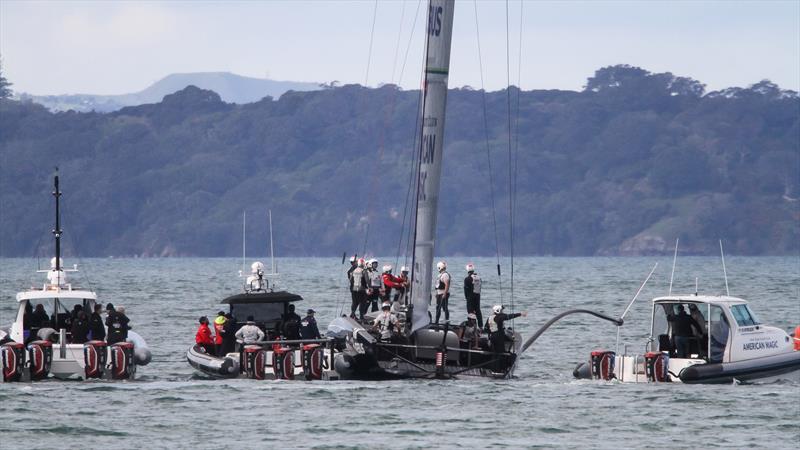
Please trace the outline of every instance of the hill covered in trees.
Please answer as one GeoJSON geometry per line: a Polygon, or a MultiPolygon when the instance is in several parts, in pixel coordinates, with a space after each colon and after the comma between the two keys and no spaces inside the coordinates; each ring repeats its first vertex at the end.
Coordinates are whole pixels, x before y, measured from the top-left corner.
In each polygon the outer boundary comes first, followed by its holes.
{"type": "MultiPolygon", "coordinates": [[[[267,209],[272,209],[278,255],[333,255],[366,249],[371,254],[394,255],[398,249],[410,177],[420,93],[389,86],[373,89],[350,85],[311,92],[294,92],[244,105],[224,103],[216,93],[191,86],[166,97],[159,103],[128,107],[112,113],[52,113],[37,104],[0,99],[0,256],[49,255],[52,208],[51,189],[53,166],[61,167],[66,251],[83,255],[218,256],[240,254],[242,211],[247,211],[249,254],[267,252],[267,209]]],[[[715,254],[721,237],[732,254],[797,254],[800,244],[800,105],[798,95],[766,81],[751,86],[707,93],[699,81],[623,66],[598,69],[582,92],[510,89],[512,112],[519,108],[516,163],[509,172],[507,91],[485,93],[488,131],[484,126],[483,92],[466,88],[449,91],[437,249],[438,254],[486,255],[495,253],[488,143],[501,254],[508,254],[508,174],[517,176],[515,251],[517,255],[598,255],[670,253],[678,236],[684,253],[715,254]]]]}

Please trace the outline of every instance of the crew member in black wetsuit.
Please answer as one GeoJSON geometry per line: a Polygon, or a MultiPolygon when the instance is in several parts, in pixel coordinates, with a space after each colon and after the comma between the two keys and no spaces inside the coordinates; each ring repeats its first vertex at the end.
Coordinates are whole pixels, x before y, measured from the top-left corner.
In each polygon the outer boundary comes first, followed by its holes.
{"type": "Polygon", "coordinates": [[[683,305],[678,305],[678,315],[668,315],[667,320],[672,323],[672,333],[675,344],[676,358],[686,358],[690,356],[690,340],[695,334],[693,328],[699,332],[702,330],[699,324],[690,316],[686,313],[683,305]]]}
{"type": "Polygon", "coordinates": [[[31,314],[29,320],[30,332],[29,336],[29,340],[36,340],[38,339],[37,335],[40,329],[46,327],[50,327],[50,320],[42,304],[37,304],[35,308],[31,314]]]}
{"type": "Polygon", "coordinates": [[[320,339],[321,337],[316,321],[314,316],[315,312],[313,309],[308,309],[307,315],[300,323],[300,327],[299,331],[301,339],[320,339]]]}
{"type": "Polygon", "coordinates": [[[83,343],[87,342],[90,328],[89,318],[83,310],[79,310],[72,321],[71,332],[72,343],[83,343]]]}
{"type": "Polygon", "coordinates": [[[288,340],[296,340],[300,339],[299,327],[300,327],[301,318],[295,311],[295,305],[291,304],[288,307],[288,312],[282,318],[280,327],[281,335],[288,340]]]}
{"type": "Polygon", "coordinates": [[[89,322],[91,337],[92,340],[105,340],[106,333],[101,314],[102,310],[102,306],[97,303],[94,307],[94,311],[89,318],[89,322]]]}
{"type": "Polygon", "coordinates": [[[221,355],[224,356],[235,351],[236,339],[235,335],[236,331],[236,321],[231,313],[226,313],[225,316],[226,320],[223,326],[222,337],[222,346],[221,355]]]}
{"type": "MultiPolygon", "coordinates": [[[[504,324],[506,320],[511,320],[520,316],[527,317],[527,312],[507,314],[502,312],[505,307],[501,305],[493,305],[492,313],[487,320],[486,327],[489,333],[489,338],[491,345],[493,351],[498,354],[505,352],[505,344],[507,340],[506,332],[504,324]]],[[[504,368],[504,363],[499,356],[495,363],[495,372],[501,372],[504,368]]]]}
{"type": "Polygon", "coordinates": [[[125,314],[125,309],[121,306],[113,310],[109,311],[106,321],[108,328],[107,342],[109,345],[120,342],[124,342],[126,340],[129,328],[129,320],[125,314]]]}
{"type": "MultiPolygon", "coordinates": [[[[353,273],[358,265],[357,261],[357,257],[355,255],[350,257],[350,266],[347,272],[347,276],[349,284],[349,288],[351,295],[352,306],[354,304],[357,308],[358,303],[357,302],[356,295],[353,290],[354,281],[353,278],[353,273]]],[[[355,310],[353,308],[353,313],[355,310]]]]}
{"type": "Polygon", "coordinates": [[[483,323],[480,305],[481,279],[475,271],[475,267],[472,263],[466,264],[467,275],[464,281],[464,292],[467,305],[467,310],[468,314],[475,314],[479,325],[483,323]]]}

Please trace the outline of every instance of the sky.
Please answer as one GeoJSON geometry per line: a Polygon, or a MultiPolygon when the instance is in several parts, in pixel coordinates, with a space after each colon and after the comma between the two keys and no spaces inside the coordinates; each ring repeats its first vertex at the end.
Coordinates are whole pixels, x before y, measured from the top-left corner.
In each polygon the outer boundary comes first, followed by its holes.
{"type": "MultiPolygon", "coordinates": [[[[295,81],[356,83],[374,86],[390,82],[411,90],[420,84],[425,4],[418,0],[312,1],[60,1],[0,0],[0,54],[3,72],[15,91],[36,94],[119,94],[137,92],[170,73],[225,71],[252,77],[295,81]]],[[[654,72],[669,72],[701,81],[711,90],[750,85],[767,78],[785,89],[800,90],[800,0],[732,1],[487,1],[462,0],[456,3],[450,82],[451,87],[469,86],[494,90],[505,88],[508,82],[526,89],[557,89],[580,90],[598,67],[625,63],[654,72]]]]}

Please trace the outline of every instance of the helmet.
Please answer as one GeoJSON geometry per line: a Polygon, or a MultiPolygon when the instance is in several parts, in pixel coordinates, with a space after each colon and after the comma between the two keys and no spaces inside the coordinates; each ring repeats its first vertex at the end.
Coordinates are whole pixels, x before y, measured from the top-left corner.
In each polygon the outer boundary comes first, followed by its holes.
{"type": "Polygon", "coordinates": [[[446,262],[442,261],[439,261],[437,264],[437,269],[440,271],[446,270],[447,266],[446,262]]]}
{"type": "Polygon", "coordinates": [[[465,267],[466,271],[469,272],[474,272],[475,270],[474,264],[472,263],[468,263],[465,267]]]}
{"type": "Polygon", "coordinates": [[[352,263],[356,262],[357,259],[355,255],[354,255],[350,257],[349,261],[352,263]]]}
{"type": "Polygon", "coordinates": [[[401,274],[403,272],[408,273],[409,271],[408,267],[404,266],[402,266],[400,270],[401,274]]]}
{"type": "Polygon", "coordinates": [[[392,269],[392,266],[387,264],[383,266],[383,272],[386,273],[391,273],[392,269]]]}
{"type": "Polygon", "coordinates": [[[257,261],[251,264],[251,273],[255,274],[261,272],[263,272],[264,268],[264,264],[260,262],[257,261]]]}
{"type": "Polygon", "coordinates": [[[365,260],[363,258],[359,258],[357,263],[358,265],[358,267],[362,267],[362,269],[365,265],[365,260]]]}
{"type": "Polygon", "coordinates": [[[493,306],[492,311],[496,314],[497,314],[501,313],[504,308],[503,306],[498,304],[493,306]]]}
{"type": "Polygon", "coordinates": [[[218,316],[214,319],[214,323],[220,325],[224,324],[226,320],[223,314],[222,316],[218,316]]]}
{"type": "Polygon", "coordinates": [[[391,308],[391,304],[388,302],[383,302],[382,305],[382,309],[389,309],[391,308]]]}
{"type": "Polygon", "coordinates": [[[376,259],[371,259],[369,264],[373,266],[377,266],[378,262],[378,260],[376,259]]]}

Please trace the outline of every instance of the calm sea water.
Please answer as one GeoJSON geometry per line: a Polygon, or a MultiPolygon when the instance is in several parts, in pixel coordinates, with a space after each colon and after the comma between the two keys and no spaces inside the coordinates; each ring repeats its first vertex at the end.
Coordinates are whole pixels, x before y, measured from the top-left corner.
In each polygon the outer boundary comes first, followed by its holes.
{"type": "MultiPolygon", "coordinates": [[[[570,316],[547,331],[521,359],[514,380],[353,382],[215,381],[196,376],[185,360],[185,352],[193,341],[197,317],[216,313],[220,298],[240,291],[240,261],[233,259],[88,259],[65,262],[80,264],[79,284],[92,286],[103,301],[125,306],[135,330],[145,337],[153,351],[153,363],[140,369],[138,380],[130,382],[42,382],[31,384],[0,384],[0,448],[132,447],[147,448],[381,448],[682,447],[734,447],[795,448],[800,440],[800,382],[784,381],[759,385],[692,386],[676,384],[638,385],[572,379],[571,370],[595,348],[615,348],[616,327],[588,316],[570,316]]],[[[634,352],[643,347],[648,330],[649,299],[667,293],[671,258],[519,258],[515,266],[514,309],[529,311],[527,319],[516,319],[515,326],[525,337],[562,310],[581,307],[619,316],[655,262],[660,266],[626,319],[621,341],[634,352]]],[[[791,331],[800,321],[800,258],[727,258],[731,294],[748,299],[762,321],[791,331]]],[[[313,306],[322,325],[339,314],[346,298],[344,268],[337,258],[279,259],[280,285],[305,297],[298,310],[313,306]]],[[[0,259],[0,325],[7,326],[16,310],[15,292],[42,281],[34,259],[0,259]]],[[[724,293],[723,271],[717,258],[679,258],[673,292],[693,293],[697,277],[700,294],[724,293]]],[[[475,262],[484,279],[483,314],[500,299],[493,259],[475,258],[475,262]]],[[[454,278],[453,319],[462,320],[465,311],[461,287],[465,257],[448,260],[454,278]]],[[[509,291],[503,291],[503,303],[511,305],[509,291]]]]}

